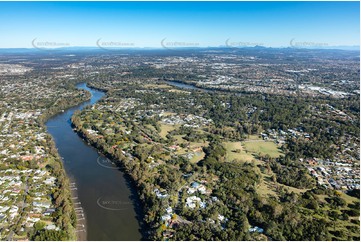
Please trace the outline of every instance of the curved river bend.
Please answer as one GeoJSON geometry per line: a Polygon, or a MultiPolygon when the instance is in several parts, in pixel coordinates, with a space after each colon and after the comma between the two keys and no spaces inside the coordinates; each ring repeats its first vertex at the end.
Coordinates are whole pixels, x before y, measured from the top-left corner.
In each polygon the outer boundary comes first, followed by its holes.
{"type": "Polygon", "coordinates": [[[136,211],[140,211],[138,205],[135,191],[124,177],[124,173],[120,171],[111,163],[104,165],[106,158],[98,154],[97,150],[89,145],[84,141],[72,130],[70,118],[76,110],[80,110],[87,105],[91,105],[95,103],[105,95],[103,92],[93,89],[87,87],[85,83],[81,83],[76,87],[89,91],[92,95],[90,100],[59,114],[48,120],[46,124],[48,132],[52,135],[59,153],[63,160],[64,167],[68,176],[73,184],[74,188],[71,188],[78,194],[73,198],[78,216],[78,229],[80,232],[80,239],[89,240],[140,240],[142,237],[140,230],[139,219],[136,211]],[[83,210],[86,219],[81,219],[83,210]],[[83,230],[83,224],[86,231],[86,235],[83,230]]]}

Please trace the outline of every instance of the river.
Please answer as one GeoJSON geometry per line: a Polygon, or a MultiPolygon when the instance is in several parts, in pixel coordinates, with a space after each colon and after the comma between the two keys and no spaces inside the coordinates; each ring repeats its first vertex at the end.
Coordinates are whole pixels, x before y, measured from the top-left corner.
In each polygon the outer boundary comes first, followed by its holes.
{"type": "Polygon", "coordinates": [[[71,187],[75,194],[73,198],[78,216],[78,229],[80,239],[85,240],[139,240],[143,237],[140,231],[141,211],[135,190],[126,178],[124,174],[118,168],[79,137],[72,129],[70,119],[75,110],[80,110],[87,105],[91,105],[95,103],[106,94],[103,92],[87,87],[85,83],[81,83],[76,87],[89,91],[92,95],[90,100],[69,109],[49,119],[46,124],[48,132],[52,135],[59,153],[62,158],[66,172],[72,183],[71,187]],[[85,219],[81,218],[84,211],[85,219]]]}
{"type": "Polygon", "coordinates": [[[210,90],[205,89],[197,87],[195,85],[183,83],[184,82],[172,81],[166,81],[166,83],[171,84],[169,85],[175,86],[179,88],[185,89],[198,90],[209,92],[210,90]]]}

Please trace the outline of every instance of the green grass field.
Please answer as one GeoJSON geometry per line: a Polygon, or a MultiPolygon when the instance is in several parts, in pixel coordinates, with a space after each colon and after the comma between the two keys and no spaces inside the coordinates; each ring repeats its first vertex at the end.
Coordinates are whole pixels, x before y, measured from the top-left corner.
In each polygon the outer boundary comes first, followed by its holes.
{"type": "Polygon", "coordinates": [[[162,138],[166,139],[166,135],[169,134],[167,133],[179,127],[179,125],[174,125],[160,124],[161,130],[160,134],[159,134],[162,138]]]}
{"type": "MultiPolygon", "coordinates": [[[[267,197],[267,196],[271,195],[277,197],[278,197],[277,193],[275,191],[275,184],[272,180],[273,171],[269,174],[266,174],[261,172],[261,180],[259,184],[257,186],[257,192],[259,195],[267,197]]],[[[258,171],[260,171],[258,167],[254,169],[258,169],[258,171]]]]}
{"type": "Polygon", "coordinates": [[[257,135],[250,135],[249,138],[246,139],[251,140],[262,140],[262,138],[261,138],[257,135]]]}
{"type": "Polygon", "coordinates": [[[156,130],[153,125],[148,124],[144,126],[146,127],[146,128],[152,131],[156,131],[156,130]]]}
{"type": "Polygon", "coordinates": [[[276,186],[285,188],[289,191],[287,192],[293,192],[298,194],[306,192],[306,191],[310,189],[300,189],[275,182],[272,180],[272,176],[275,174],[271,171],[271,173],[269,174],[262,173],[262,177],[261,182],[258,186],[257,188],[257,192],[261,195],[265,196],[272,195],[278,197],[276,190],[276,186]]]}
{"type": "Polygon", "coordinates": [[[356,198],[348,195],[342,192],[341,193],[341,198],[345,200],[348,204],[353,204],[351,203],[356,202],[360,200],[356,198]]]}
{"type": "Polygon", "coordinates": [[[190,158],[190,162],[195,163],[199,162],[201,160],[205,157],[205,154],[202,150],[202,152],[196,152],[194,156],[193,156],[191,160],[190,158]]]}
{"type": "Polygon", "coordinates": [[[183,136],[185,135],[174,135],[173,137],[176,141],[179,145],[180,144],[185,142],[187,141],[183,139],[183,136]]]}
{"type": "Polygon", "coordinates": [[[242,144],[247,151],[254,154],[259,154],[264,155],[268,154],[271,157],[276,158],[280,156],[281,154],[281,152],[277,145],[274,142],[270,141],[264,141],[258,140],[260,141],[248,141],[242,142],[242,144]]]}
{"type": "Polygon", "coordinates": [[[226,157],[227,161],[232,161],[236,159],[242,161],[246,162],[250,162],[255,159],[254,158],[252,154],[246,152],[244,148],[243,147],[241,142],[224,142],[223,144],[227,151],[227,153],[226,157]],[[236,151],[238,148],[240,151],[238,154],[236,151]]]}

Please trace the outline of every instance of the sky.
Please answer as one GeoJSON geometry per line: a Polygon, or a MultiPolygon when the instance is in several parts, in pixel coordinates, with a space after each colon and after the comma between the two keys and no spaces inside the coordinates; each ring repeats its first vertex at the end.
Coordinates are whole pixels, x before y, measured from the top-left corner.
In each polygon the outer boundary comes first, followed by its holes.
{"type": "Polygon", "coordinates": [[[360,2],[0,2],[0,48],[65,47],[69,46],[130,47],[196,47],[219,46],[249,46],[260,45],[274,47],[288,47],[293,45],[304,46],[359,46],[360,38],[360,2]]]}

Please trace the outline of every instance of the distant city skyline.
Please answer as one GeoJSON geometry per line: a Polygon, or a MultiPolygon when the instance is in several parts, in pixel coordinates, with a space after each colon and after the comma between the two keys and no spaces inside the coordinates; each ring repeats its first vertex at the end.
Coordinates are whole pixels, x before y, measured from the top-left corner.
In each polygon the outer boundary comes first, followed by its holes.
{"type": "Polygon", "coordinates": [[[221,46],[236,47],[249,47],[257,45],[269,47],[329,48],[335,46],[360,46],[360,2],[354,2],[0,2],[0,30],[3,36],[0,40],[0,48],[47,48],[70,47],[129,48],[140,48],[217,47],[221,46]]]}

